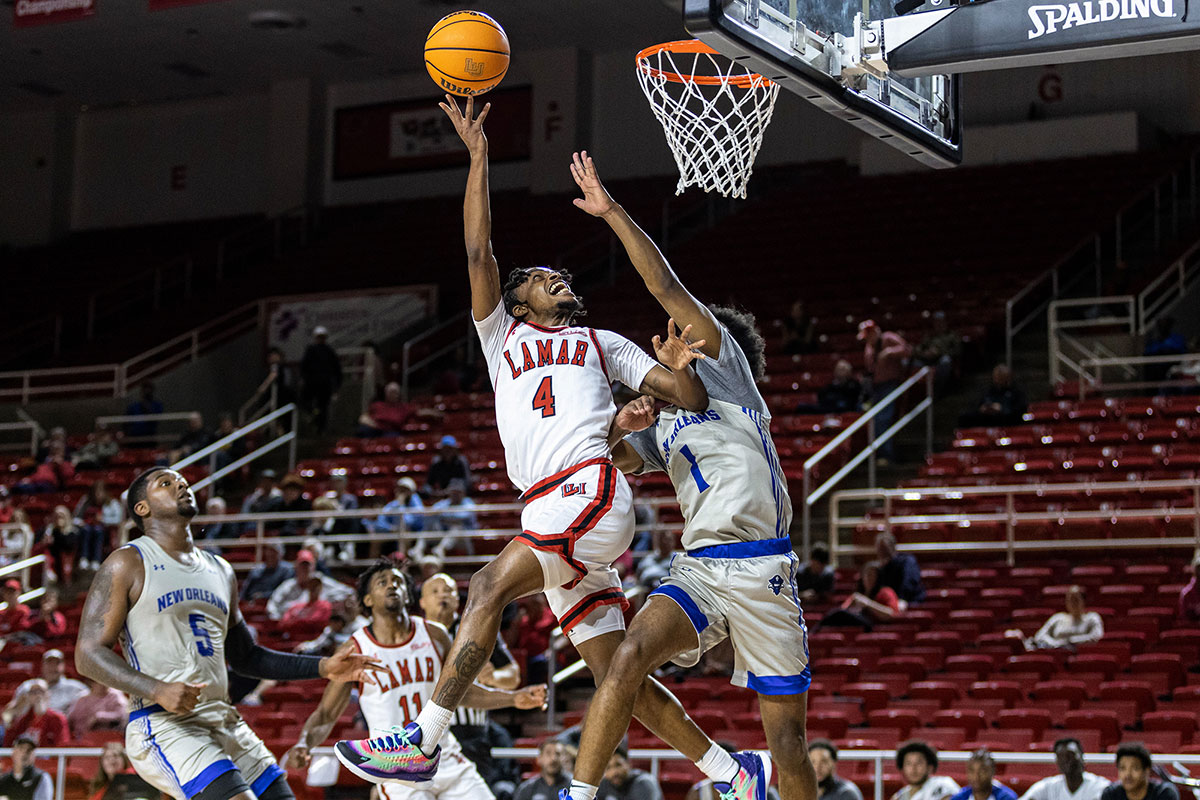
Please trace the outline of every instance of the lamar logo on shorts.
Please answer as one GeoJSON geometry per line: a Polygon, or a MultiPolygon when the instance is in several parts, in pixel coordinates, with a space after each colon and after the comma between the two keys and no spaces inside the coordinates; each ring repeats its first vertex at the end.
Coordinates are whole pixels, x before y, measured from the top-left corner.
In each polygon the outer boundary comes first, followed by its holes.
{"type": "Polygon", "coordinates": [[[562,486],[562,496],[567,497],[575,495],[581,495],[586,494],[586,483],[569,483],[562,486]]]}

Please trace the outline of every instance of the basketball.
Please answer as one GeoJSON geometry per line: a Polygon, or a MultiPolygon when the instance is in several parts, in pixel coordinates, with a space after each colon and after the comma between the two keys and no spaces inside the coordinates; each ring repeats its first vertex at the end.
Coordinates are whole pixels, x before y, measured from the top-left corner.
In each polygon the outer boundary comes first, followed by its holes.
{"type": "Polygon", "coordinates": [[[484,93],[495,87],[503,78],[508,68],[510,56],[509,42],[503,28],[491,16],[475,11],[460,11],[445,16],[434,25],[427,38],[424,53],[426,66],[430,75],[443,90],[459,96],[470,96],[484,93]]]}

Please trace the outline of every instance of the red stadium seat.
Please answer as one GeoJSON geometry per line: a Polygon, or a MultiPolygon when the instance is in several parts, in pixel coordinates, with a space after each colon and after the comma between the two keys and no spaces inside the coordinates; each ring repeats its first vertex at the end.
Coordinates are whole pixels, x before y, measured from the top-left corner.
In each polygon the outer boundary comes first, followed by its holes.
{"type": "Polygon", "coordinates": [[[1001,710],[996,720],[997,727],[1001,729],[1032,729],[1034,738],[1040,738],[1043,732],[1052,726],[1054,721],[1050,712],[1041,708],[1020,707],[1018,708],[1001,710]]]}
{"type": "Polygon", "coordinates": [[[1031,698],[1038,701],[1059,699],[1068,701],[1072,708],[1078,708],[1083,701],[1087,699],[1088,693],[1087,687],[1084,683],[1073,680],[1053,680],[1037,683],[1031,693],[1031,698]]]}
{"type": "Polygon", "coordinates": [[[1093,730],[1099,733],[1102,747],[1106,748],[1120,740],[1121,736],[1121,727],[1120,720],[1116,712],[1103,710],[1099,711],[1087,710],[1074,710],[1067,713],[1063,720],[1064,727],[1068,729],[1076,729],[1093,730]]]}

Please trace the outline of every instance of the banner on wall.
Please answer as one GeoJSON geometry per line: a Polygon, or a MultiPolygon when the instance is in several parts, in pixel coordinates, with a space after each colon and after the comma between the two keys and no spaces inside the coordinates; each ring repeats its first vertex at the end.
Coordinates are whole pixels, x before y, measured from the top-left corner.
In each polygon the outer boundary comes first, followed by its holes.
{"type": "MultiPolygon", "coordinates": [[[[468,155],[450,120],[437,104],[445,98],[440,96],[337,109],[334,118],[332,179],[339,181],[391,175],[406,172],[467,165],[468,155]]],[[[489,92],[482,101],[493,103],[493,109],[486,122],[490,162],[529,160],[531,152],[532,87],[523,86],[489,92]]]]}
{"type": "Polygon", "coordinates": [[[268,346],[280,348],[286,362],[299,362],[312,338],[312,330],[319,325],[328,329],[327,342],[335,348],[361,346],[368,341],[382,342],[435,312],[437,304],[436,287],[428,284],[384,290],[359,292],[342,295],[293,296],[280,298],[269,305],[268,346]]]}
{"type": "Polygon", "coordinates": [[[18,28],[78,20],[92,16],[95,12],[96,0],[17,0],[13,5],[13,25],[18,28]]]}
{"type": "Polygon", "coordinates": [[[222,2],[225,0],[147,0],[149,11],[156,11],[185,6],[205,4],[215,2],[222,2]]]}

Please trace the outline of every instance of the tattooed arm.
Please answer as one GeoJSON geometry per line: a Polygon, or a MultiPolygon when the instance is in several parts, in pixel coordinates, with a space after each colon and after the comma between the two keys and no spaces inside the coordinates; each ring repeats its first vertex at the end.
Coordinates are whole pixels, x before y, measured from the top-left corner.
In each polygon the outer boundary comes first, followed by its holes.
{"type": "Polygon", "coordinates": [[[144,579],[142,560],[133,548],[127,547],[116,550],[107,558],[96,575],[85,600],[75,652],[76,669],[82,675],[124,692],[130,696],[144,698],[173,713],[190,713],[194,708],[204,686],[178,682],[166,683],[133,669],[113,649],[126,622],[128,611],[141,595],[144,579]]]}
{"type": "MultiPolygon", "coordinates": [[[[544,684],[512,690],[496,689],[474,682],[467,690],[459,703],[463,707],[489,710],[512,707],[523,709],[541,708],[545,705],[547,688],[544,684]]],[[[451,646],[451,638],[447,630],[439,623],[426,621],[427,629],[440,658],[443,662],[451,646]]]]}

